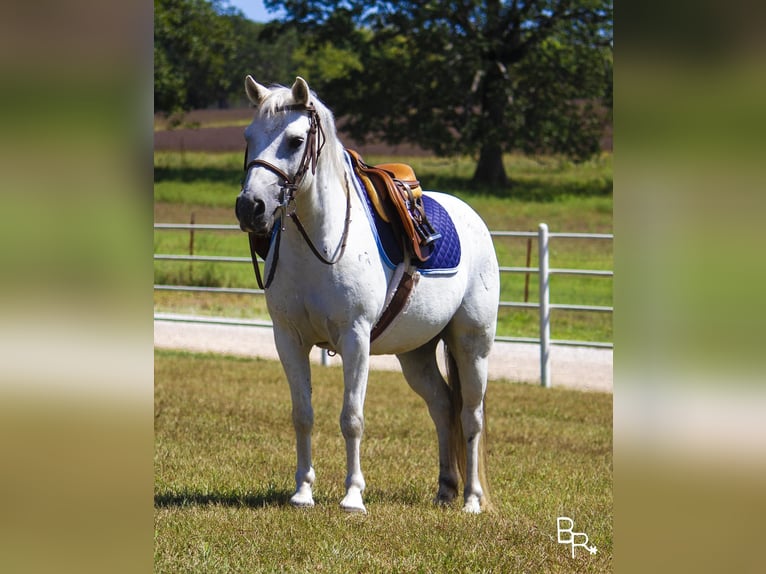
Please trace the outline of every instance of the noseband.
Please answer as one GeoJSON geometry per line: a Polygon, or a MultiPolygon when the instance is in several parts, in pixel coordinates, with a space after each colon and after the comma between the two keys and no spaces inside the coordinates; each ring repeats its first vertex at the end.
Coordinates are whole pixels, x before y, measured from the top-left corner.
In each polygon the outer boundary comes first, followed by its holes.
{"type": "Polygon", "coordinates": [[[313,253],[319,260],[328,265],[333,265],[338,262],[345,252],[350,222],[350,194],[347,180],[345,181],[346,201],[346,217],[340,250],[334,259],[326,259],[314,245],[297,215],[293,206],[293,210],[287,210],[294,201],[297,190],[310,167],[313,176],[316,172],[318,159],[326,141],[319,115],[313,103],[289,105],[278,107],[275,112],[303,111],[308,113],[310,125],[302,158],[299,167],[294,176],[291,177],[280,168],[265,160],[254,159],[247,163],[248,149],[245,150],[244,169],[246,174],[252,167],[263,166],[282,179],[280,203],[276,209],[281,211],[280,226],[277,230],[274,258],[265,285],[262,281],[257,261],[255,234],[249,233],[252,262],[259,287],[264,290],[270,286],[275,273],[278,259],[281,234],[285,229],[285,221],[288,217],[294,221],[296,226],[313,253]]]}

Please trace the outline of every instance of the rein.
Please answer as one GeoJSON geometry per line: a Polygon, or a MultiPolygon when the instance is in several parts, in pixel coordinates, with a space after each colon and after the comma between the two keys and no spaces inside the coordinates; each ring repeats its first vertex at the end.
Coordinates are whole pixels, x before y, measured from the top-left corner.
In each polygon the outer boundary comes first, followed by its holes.
{"type": "Polygon", "coordinates": [[[313,254],[324,264],[335,265],[343,256],[346,248],[350,225],[351,201],[348,180],[348,174],[344,172],[344,179],[346,199],[346,209],[344,226],[339,253],[333,258],[328,259],[321,254],[309,237],[295,210],[294,202],[297,190],[310,166],[312,175],[316,173],[318,159],[326,140],[318,113],[314,105],[310,103],[306,105],[290,105],[277,108],[276,112],[289,111],[304,111],[309,113],[310,128],[300,165],[294,176],[291,177],[275,165],[265,160],[254,159],[247,163],[247,150],[246,148],[244,170],[246,174],[252,167],[261,166],[271,171],[282,179],[280,204],[276,209],[281,211],[280,224],[276,231],[273,261],[265,283],[262,281],[257,259],[257,239],[253,233],[249,234],[251,256],[256,277],[259,288],[265,290],[270,286],[275,274],[279,255],[279,248],[281,240],[281,232],[285,230],[285,218],[291,218],[313,254]]]}

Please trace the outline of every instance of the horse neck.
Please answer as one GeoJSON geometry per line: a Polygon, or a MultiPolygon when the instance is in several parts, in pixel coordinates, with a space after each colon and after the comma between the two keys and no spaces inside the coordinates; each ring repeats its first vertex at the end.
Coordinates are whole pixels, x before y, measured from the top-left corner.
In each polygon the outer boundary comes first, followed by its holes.
{"type": "MultiPolygon", "coordinates": [[[[335,250],[339,247],[344,228],[346,216],[347,193],[343,160],[337,157],[330,156],[337,151],[328,149],[320,160],[310,188],[299,193],[296,197],[296,213],[312,241],[320,251],[324,251],[330,256],[334,255],[335,250]]],[[[343,148],[339,148],[337,153],[341,153],[343,148]]]]}

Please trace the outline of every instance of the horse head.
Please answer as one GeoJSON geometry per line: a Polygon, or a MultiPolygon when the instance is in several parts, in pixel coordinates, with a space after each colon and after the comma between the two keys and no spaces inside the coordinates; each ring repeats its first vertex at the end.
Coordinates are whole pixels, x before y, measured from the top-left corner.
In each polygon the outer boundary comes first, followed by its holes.
{"type": "Polygon", "coordinates": [[[281,87],[270,89],[258,83],[248,74],[245,81],[246,94],[256,109],[255,117],[245,131],[246,147],[244,164],[245,174],[242,189],[236,200],[235,212],[242,230],[261,236],[269,235],[276,220],[284,214],[296,195],[311,185],[317,162],[325,137],[315,99],[304,79],[297,77],[291,89],[281,87]]]}

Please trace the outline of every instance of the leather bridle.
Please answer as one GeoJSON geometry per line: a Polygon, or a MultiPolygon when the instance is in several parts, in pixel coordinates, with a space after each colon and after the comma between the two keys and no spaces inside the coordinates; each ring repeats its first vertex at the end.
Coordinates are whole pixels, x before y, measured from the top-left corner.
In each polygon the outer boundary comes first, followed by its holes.
{"type": "Polygon", "coordinates": [[[247,163],[248,149],[245,150],[245,160],[244,171],[248,172],[251,168],[259,165],[267,168],[283,180],[281,188],[287,199],[292,200],[294,194],[310,166],[313,174],[316,173],[318,159],[326,140],[318,113],[313,103],[303,105],[288,105],[277,108],[275,112],[298,111],[308,112],[310,125],[304,152],[298,169],[292,178],[282,170],[270,162],[260,159],[254,159],[247,163]]]}
{"type": "Polygon", "coordinates": [[[291,218],[315,256],[324,264],[333,265],[339,261],[344,254],[349,233],[351,200],[347,177],[345,173],[346,213],[344,229],[339,250],[334,258],[328,259],[321,254],[310,239],[295,210],[294,204],[296,192],[310,167],[313,176],[316,172],[318,159],[326,141],[319,115],[313,103],[308,104],[290,105],[277,108],[275,112],[294,111],[303,111],[308,113],[310,125],[301,161],[298,169],[292,177],[275,165],[259,158],[247,162],[248,150],[245,150],[244,167],[245,174],[253,167],[263,167],[271,171],[282,180],[281,187],[280,205],[275,209],[281,211],[280,224],[276,231],[275,248],[272,264],[265,285],[262,281],[257,261],[256,244],[257,238],[253,233],[249,233],[251,255],[255,273],[259,288],[266,290],[273,280],[278,261],[281,232],[285,230],[285,218],[291,218]]]}

